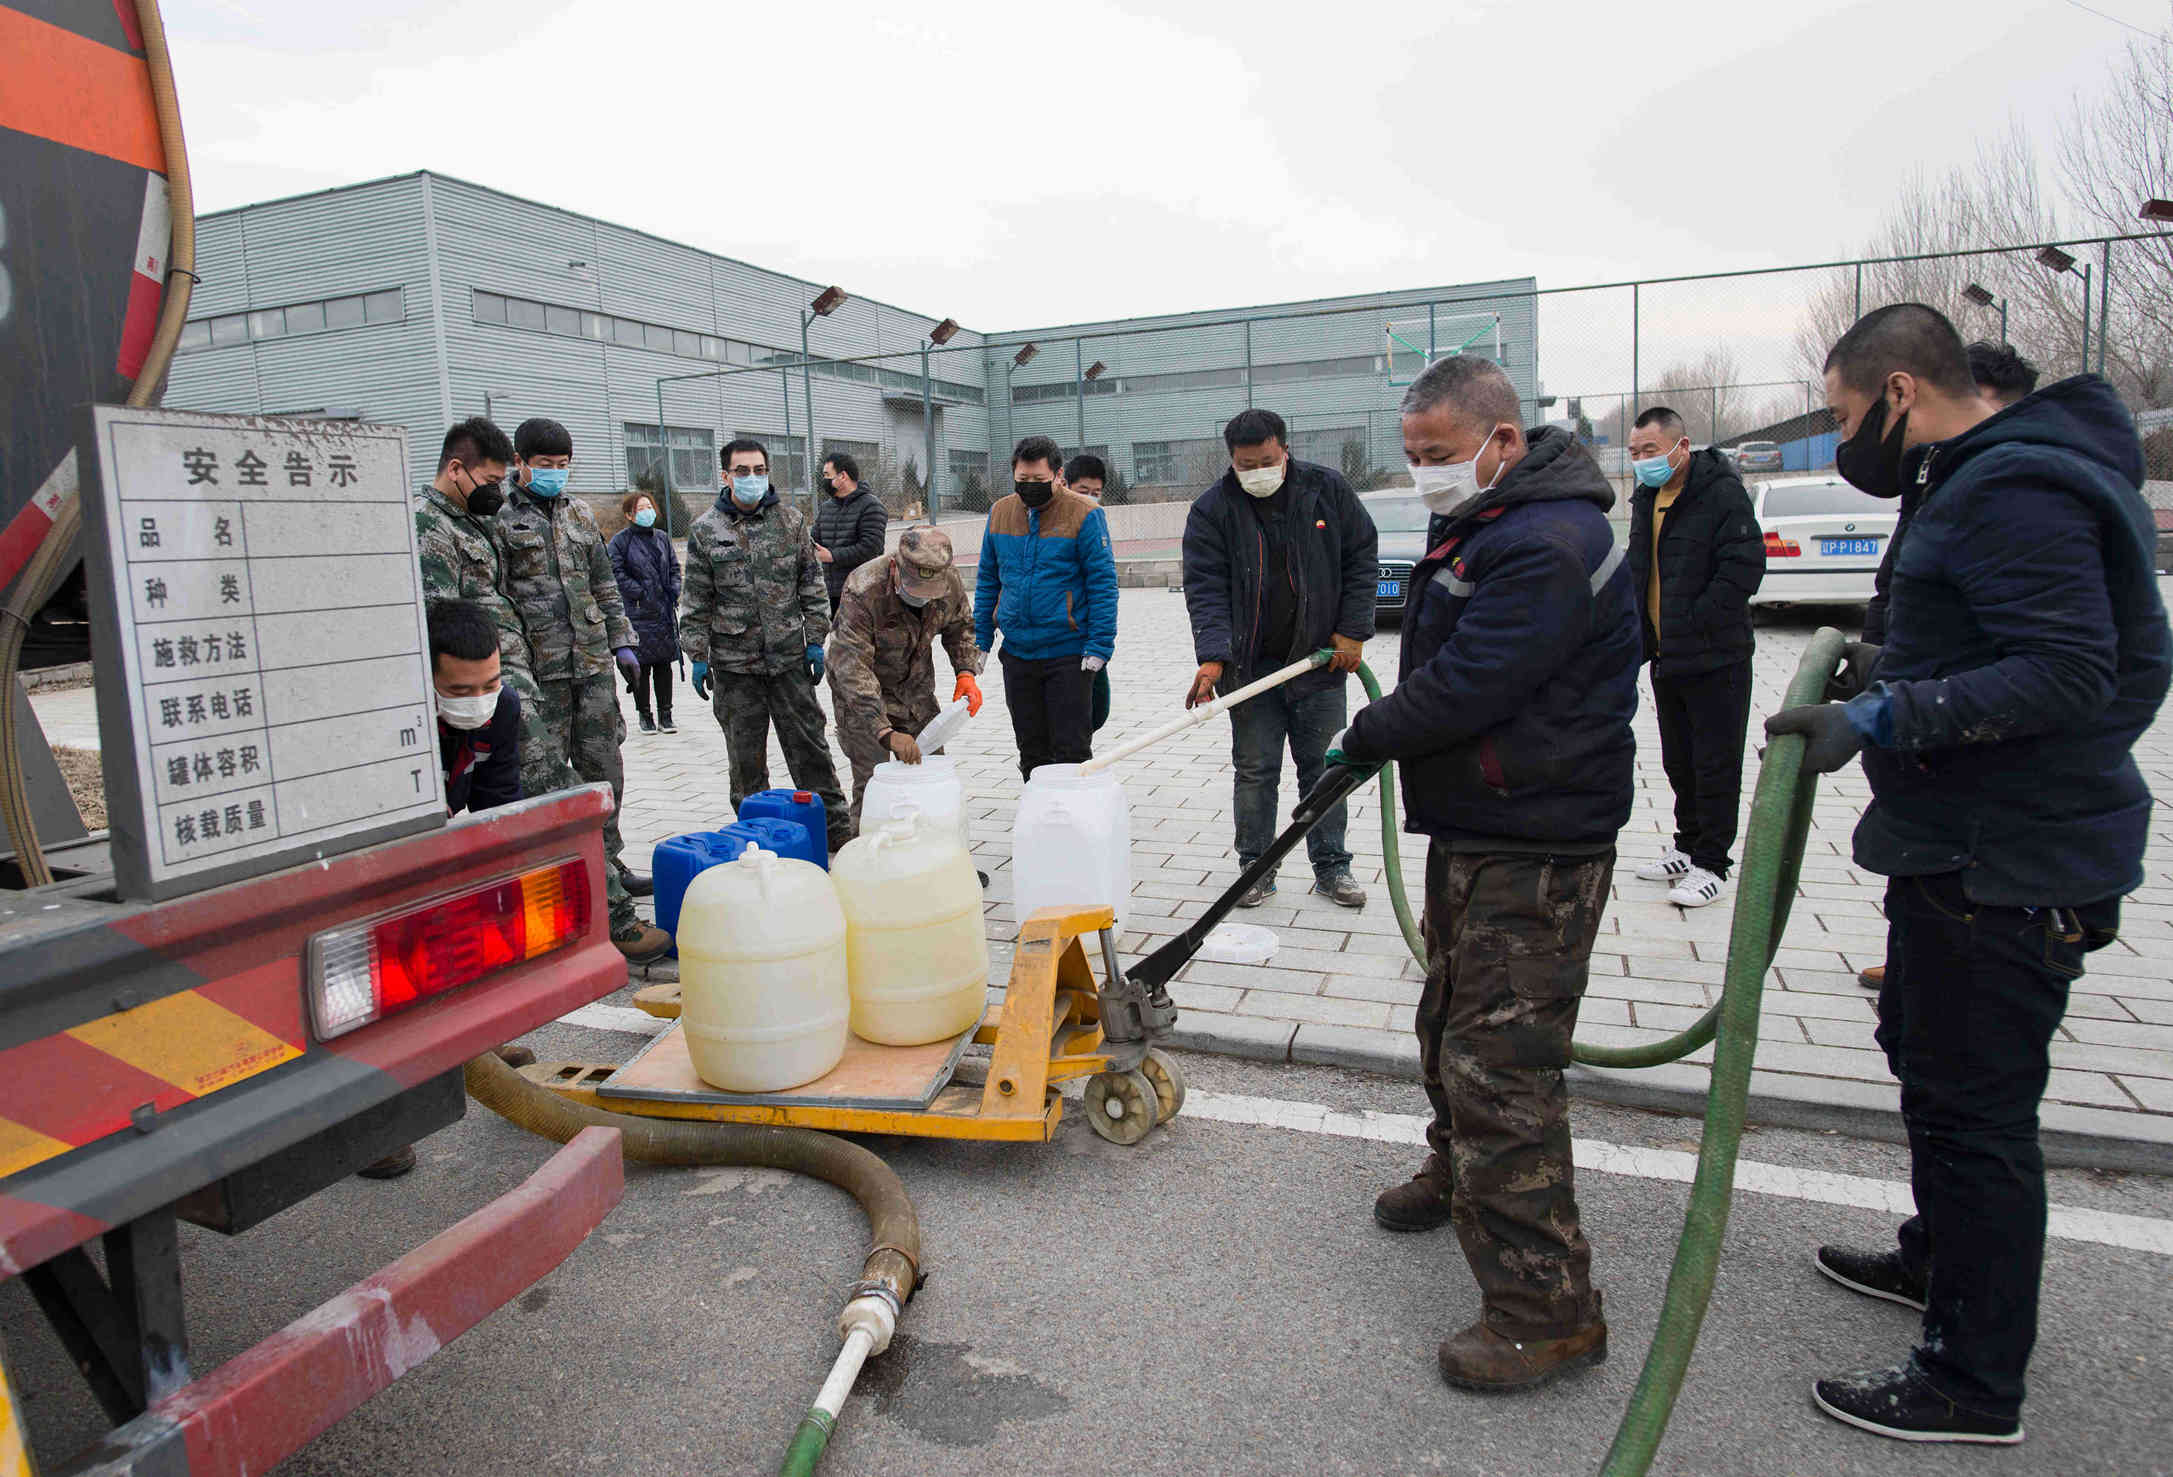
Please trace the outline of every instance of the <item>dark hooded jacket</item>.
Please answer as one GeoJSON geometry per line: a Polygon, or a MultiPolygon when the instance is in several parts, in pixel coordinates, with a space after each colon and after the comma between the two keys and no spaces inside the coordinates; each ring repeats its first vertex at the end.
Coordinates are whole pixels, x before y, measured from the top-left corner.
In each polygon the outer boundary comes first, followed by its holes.
{"type": "Polygon", "coordinates": [[[888,516],[883,502],[863,483],[849,497],[841,498],[825,492],[812,527],[813,541],[831,553],[831,561],[823,566],[829,602],[835,612],[845,580],[856,568],[884,554],[888,516]]]}
{"type": "Polygon", "coordinates": [[[2173,670],[2173,644],[2155,576],[2153,516],[2140,493],[2143,459],[2132,418],[2106,381],[2087,374],[2047,387],[1928,452],[1916,465],[1916,514],[1894,557],[1887,630],[1870,693],[1851,706],[1872,718],[1877,743],[1863,754],[1874,797],[1855,832],[1854,859],[1871,871],[1894,877],[1960,871],[1967,897],[1994,906],[2076,906],[2117,897],[2140,885],[2152,801],[2130,750],[2157,714],[2173,670]]]}
{"type": "Polygon", "coordinates": [[[1343,751],[1355,760],[1400,760],[1407,828],[1463,850],[1600,851],[1612,846],[1632,807],[1640,624],[1629,577],[1606,515],[1615,492],[1588,452],[1565,432],[1550,427],[1531,434],[1529,452],[1493,487],[1431,524],[1428,553],[1411,575],[1397,688],[1357,713],[1345,735],[1343,751]]]}
{"type": "Polygon", "coordinates": [[[639,660],[645,664],[666,664],[679,656],[676,625],[681,586],[680,570],[670,536],[663,529],[629,524],[612,538],[607,548],[622,601],[637,638],[636,647],[639,660]]]}
{"type": "Polygon", "coordinates": [[[1633,495],[1627,555],[1647,658],[1653,662],[1656,678],[1687,678],[1749,661],[1755,648],[1748,601],[1761,585],[1765,570],[1763,538],[1749,497],[1735,471],[1721,454],[1709,448],[1691,454],[1685,482],[1662,521],[1658,555],[1661,630],[1653,631],[1648,614],[1650,582],[1654,575],[1652,525],[1658,490],[1640,486],[1633,495]]]}

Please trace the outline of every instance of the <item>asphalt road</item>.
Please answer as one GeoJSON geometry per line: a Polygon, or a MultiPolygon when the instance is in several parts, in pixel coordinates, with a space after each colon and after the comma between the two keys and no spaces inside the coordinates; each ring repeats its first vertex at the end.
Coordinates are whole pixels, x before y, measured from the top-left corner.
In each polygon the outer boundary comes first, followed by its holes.
{"type": "MultiPolygon", "coordinates": [[[[1406,1145],[1184,1116],[1131,1150],[1101,1142],[1074,1113],[1047,1147],[876,1141],[920,1205],[930,1282],[907,1309],[896,1345],[865,1372],[824,1462],[825,1472],[1507,1473],[1592,1471],[1607,1447],[1650,1338],[1687,1191],[1676,1182],[1586,1172],[1579,1189],[1611,1325],[1611,1362],[1527,1398],[1477,1397],[1446,1390],[1434,1371],[1434,1344],[1475,1317],[1477,1298],[1451,1233],[1393,1237],[1371,1224],[1370,1199],[1418,1161],[1406,1145]]],[[[864,1250],[862,1218],[840,1191],[774,1172],[630,1168],[625,1203],[554,1275],[337,1426],[281,1470],[298,1474],[740,1473],[772,1470],[835,1353],[834,1316],[864,1250]]],[[[1704,1337],[1656,1471],[1709,1473],[2166,1472],[2173,1460],[2173,1268],[2165,1255],[2069,1240],[2052,1242],[2025,1446],[2014,1452],[1902,1447],[1834,1425],[1808,1404],[1813,1376],[1900,1357],[1915,1315],[1832,1287],[1806,1261],[1818,1240],[1890,1237],[1891,1213],[1740,1193],[1704,1337]]],[[[210,1367],[509,1187],[545,1158],[545,1146],[480,1110],[423,1144],[421,1169],[401,1182],[348,1182],[235,1241],[183,1228],[198,1369],[210,1367]]],[[[90,1439],[99,1418],[17,1282],[0,1286],[0,1332],[41,1450],[90,1439]]],[[[1193,1090],[1412,1115],[1424,1105],[1412,1086],[1333,1069],[1259,1065],[1187,1056],[1193,1090]]],[[[1770,1129],[1745,1136],[1745,1159],[1893,1179],[1905,1171],[1896,1147],[1770,1129]]],[[[2131,1216],[2173,1219],[2173,1180],[2058,1171],[2054,1202],[2131,1216]]],[[[1694,1149],[1696,1121],[1580,1105],[1577,1134],[1633,1147],[1694,1149]]],[[[637,1038],[561,1025],[528,1038],[549,1056],[623,1058],[637,1038]]]]}

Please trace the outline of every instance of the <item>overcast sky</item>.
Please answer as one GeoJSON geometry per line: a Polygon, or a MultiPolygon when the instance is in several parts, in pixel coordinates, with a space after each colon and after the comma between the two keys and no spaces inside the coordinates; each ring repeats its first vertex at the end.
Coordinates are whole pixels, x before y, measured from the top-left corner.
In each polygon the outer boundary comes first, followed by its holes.
{"type": "MultiPolygon", "coordinates": [[[[660,0],[426,0],[165,0],[201,211],[428,167],[988,330],[1533,274],[1546,286],[1830,259],[1855,251],[1909,168],[1963,165],[2012,112],[2041,137],[2134,34],[2058,0],[1798,0],[1795,4],[1369,0],[1166,0],[1161,4],[839,0],[778,4],[660,0]]],[[[2091,0],[2095,7],[2149,29],[2168,20],[2153,0],[2091,0]]]]}

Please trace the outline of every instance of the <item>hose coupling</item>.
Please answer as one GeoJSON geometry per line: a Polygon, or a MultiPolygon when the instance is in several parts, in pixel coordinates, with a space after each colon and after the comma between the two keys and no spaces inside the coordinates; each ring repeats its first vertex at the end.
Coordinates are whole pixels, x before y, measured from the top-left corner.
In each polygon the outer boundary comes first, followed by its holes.
{"type": "Polygon", "coordinates": [[[850,1298],[840,1315],[838,1329],[841,1342],[847,1340],[855,1331],[866,1331],[869,1340],[868,1351],[871,1356],[886,1351],[893,1336],[901,1309],[900,1302],[891,1288],[881,1282],[864,1282],[853,1285],[850,1298]]]}

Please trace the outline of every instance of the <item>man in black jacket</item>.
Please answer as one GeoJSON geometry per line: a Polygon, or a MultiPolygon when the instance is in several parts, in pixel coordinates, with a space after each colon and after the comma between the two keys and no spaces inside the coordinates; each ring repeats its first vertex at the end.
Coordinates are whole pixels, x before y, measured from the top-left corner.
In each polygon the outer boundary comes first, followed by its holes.
{"type": "Polygon", "coordinates": [[[1826,395],[1843,437],[1835,462],[1846,480],[1876,497],[1916,488],[1917,516],[1895,559],[1886,643],[1852,648],[1829,702],[1788,709],[1767,720],[1769,734],[1803,734],[1807,768],[1827,773],[1861,755],[1873,797],[1853,835],[1855,865],[1887,877],[1888,950],[1876,1034],[1901,1088],[1916,1210],[1888,1251],[1821,1246],[1818,1269],[1849,1289],[1924,1310],[1921,1341],[1903,1364],[1815,1382],[1814,1402],[1842,1422],[1907,1441],[2020,1442],[2025,1373],[2034,1339],[2047,1210],[2037,1116],[2053,1038],[2088,952],[2116,937],[2121,897],[2141,884],[2153,799],[2131,752],[2161,708],[2173,667],[2173,643],[2154,568],[2154,522],[2139,489],[2144,465],[2133,419],[2104,379],[2078,375],[1997,412],[1978,394],[1961,341],[1942,314],[1918,303],[1868,313],[1837,342],[1825,362],[1826,395]]]}
{"type": "MultiPolygon", "coordinates": [[[[1378,573],[1376,529],[1354,492],[1337,472],[1290,457],[1284,421],[1272,411],[1249,409],[1232,418],[1223,432],[1232,465],[1191,507],[1182,543],[1184,590],[1199,665],[1185,705],[1195,707],[1322,648],[1334,649],[1329,668],[1300,676],[1231,710],[1238,869],[1249,867],[1274,839],[1283,751],[1287,741],[1302,794],[1320,777],[1328,741],[1346,722],[1346,674],[1355,670],[1374,627],[1378,573]]],[[[1362,908],[1367,896],[1351,875],[1344,806],[1339,804],[1306,835],[1315,877],[1314,891],[1343,907],[1362,908]]],[[[1257,907],[1277,891],[1272,875],[1247,890],[1236,906],[1257,907]]]]}
{"type": "Polygon", "coordinates": [[[1714,449],[1693,452],[1679,414],[1657,405],[1638,416],[1627,447],[1638,489],[1633,493],[1628,557],[1640,612],[1645,657],[1652,665],[1652,686],[1665,772],[1675,796],[1676,835],[1664,854],[1637,869],[1639,879],[1673,883],[1668,900],[1686,908],[1704,907],[1722,896],[1737,832],[1745,731],[1750,707],[1753,641],[1748,602],[1762,581],[1765,567],[1762,535],[1748,495],[1730,463],[1714,449]]]}
{"type": "Polygon", "coordinates": [[[1632,809],[1640,636],[1630,581],[1606,515],[1615,492],[1587,451],[1561,429],[1520,430],[1518,391],[1497,364],[1472,355],[1437,360],[1412,384],[1401,407],[1404,442],[1419,494],[1434,513],[1430,550],[1411,573],[1398,687],[1359,712],[1327,757],[1360,766],[1399,760],[1407,830],[1429,837],[1425,882],[1426,981],[1415,1016],[1434,1150],[1413,1180],[1378,1197],[1375,1220],[1388,1230],[1425,1231],[1452,1222],[1482,1293],[1482,1320],[1440,1347],[1442,1377],[1460,1388],[1521,1391],[1606,1357],[1606,1327],[1575,1200],[1564,1069],[1611,880],[1616,836],[1632,809]]]}
{"type": "Polygon", "coordinates": [[[857,459],[843,452],[830,454],[822,464],[823,481],[830,494],[819,507],[811,534],[817,560],[822,564],[831,613],[835,616],[846,577],[856,568],[884,554],[888,515],[879,497],[861,485],[857,459]]]}
{"type": "Polygon", "coordinates": [[[519,734],[521,709],[511,685],[502,681],[497,631],[489,614],[471,601],[434,599],[426,608],[428,635],[437,700],[441,761],[448,813],[479,812],[522,799],[519,734]]]}

